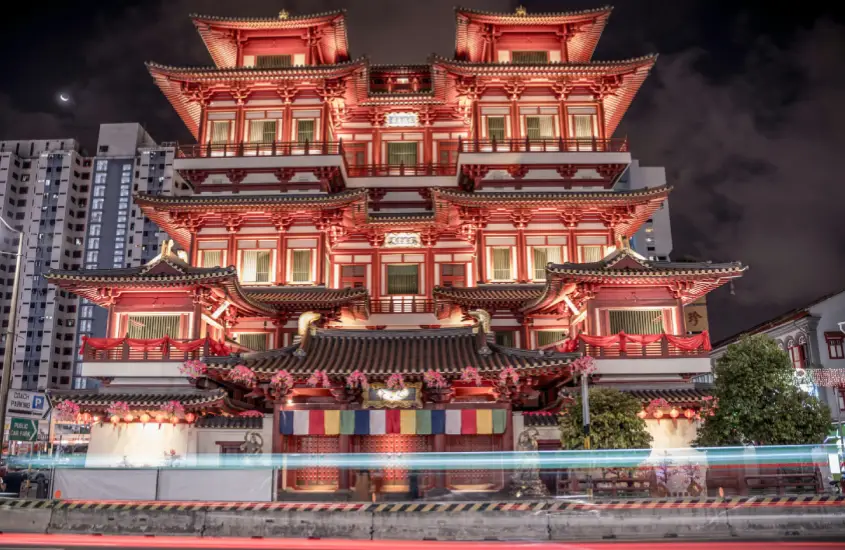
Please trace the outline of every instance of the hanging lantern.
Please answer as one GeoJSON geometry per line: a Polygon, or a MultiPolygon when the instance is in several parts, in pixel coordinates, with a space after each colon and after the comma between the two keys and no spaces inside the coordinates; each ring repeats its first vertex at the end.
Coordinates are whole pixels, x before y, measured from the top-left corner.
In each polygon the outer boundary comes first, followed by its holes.
{"type": "Polygon", "coordinates": [[[102,420],[101,419],[100,417],[95,415],[94,417],[93,415],[93,421],[94,423],[98,423],[102,420]]]}
{"type": "Polygon", "coordinates": [[[110,422],[113,424],[115,424],[119,423],[120,419],[120,417],[116,415],[112,415],[110,418],[110,422]]]}
{"type": "Polygon", "coordinates": [[[170,419],[171,424],[177,424],[179,421],[178,417],[174,416],[173,415],[170,419]]]}
{"type": "Polygon", "coordinates": [[[146,413],[142,413],[140,417],[140,421],[145,424],[149,422],[151,417],[150,416],[150,415],[146,413]]]}
{"type": "Polygon", "coordinates": [[[673,407],[670,411],[670,413],[669,414],[672,419],[676,419],[678,418],[680,413],[679,412],[676,408],[673,407]]]}
{"type": "Polygon", "coordinates": [[[80,415],[79,414],[78,421],[82,424],[90,424],[91,422],[92,416],[88,413],[84,413],[80,415]]]}
{"type": "Polygon", "coordinates": [[[127,422],[132,422],[135,418],[133,414],[129,413],[124,416],[124,420],[127,422]]]}
{"type": "Polygon", "coordinates": [[[643,409],[637,413],[637,415],[640,419],[644,419],[647,417],[648,413],[643,409]]]}
{"type": "Polygon", "coordinates": [[[162,424],[165,420],[165,415],[162,413],[158,413],[155,418],[155,421],[160,424],[161,422],[162,424]]]}
{"type": "Polygon", "coordinates": [[[684,411],[684,415],[687,419],[691,420],[694,418],[695,414],[695,412],[691,409],[687,409],[684,411]]]}
{"type": "Polygon", "coordinates": [[[193,423],[196,419],[196,415],[193,413],[187,413],[185,416],[185,420],[189,423],[193,423]]]}
{"type": "Polygon", "coordinates": [[[660,419],[664,416],[664,412],[660,409],[657,409],[653,411],[653,417],[659,420],[660,419]]]}

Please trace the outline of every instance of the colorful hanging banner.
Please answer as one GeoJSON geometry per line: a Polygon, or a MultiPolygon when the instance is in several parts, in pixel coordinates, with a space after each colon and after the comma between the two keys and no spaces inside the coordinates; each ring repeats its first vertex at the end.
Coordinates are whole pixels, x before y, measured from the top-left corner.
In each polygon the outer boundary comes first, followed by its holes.
{"type": "Polygon", "coordinates": [[[279,432],[283,435],[387,435],[393,434],[414,435],[477,435],[503,434],[507,427],[507,410],[501,409],[401,410],[390,409],[386,410],[310,410],[280,411],[279,432]]]}

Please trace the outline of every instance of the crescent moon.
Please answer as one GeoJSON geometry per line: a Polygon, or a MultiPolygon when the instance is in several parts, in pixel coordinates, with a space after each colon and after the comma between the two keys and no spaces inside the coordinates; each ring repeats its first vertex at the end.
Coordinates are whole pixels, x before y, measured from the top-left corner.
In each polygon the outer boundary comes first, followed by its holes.
{"type": "Polygon", "coordinates": [[[61,101],[65,102],[69,101],[70,98],[64,94],[60,94],[59,97],[61,101]]]}

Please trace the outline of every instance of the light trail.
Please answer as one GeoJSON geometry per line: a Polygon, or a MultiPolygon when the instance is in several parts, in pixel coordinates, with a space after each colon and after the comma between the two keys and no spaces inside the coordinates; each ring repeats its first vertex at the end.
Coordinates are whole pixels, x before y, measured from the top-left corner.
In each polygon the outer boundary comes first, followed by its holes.
{"type": "MultiPolygon", "coordinates": [[[[755,447],[752,451],[743,447],[666,449],[665,454],[650,449],[634,450],[553,451],[529,452],[484,452],[412,453],[399,455],[377,454],[282,454],[236,455],[194,454],[172,466],[161,464],[161,459],[153,459],[153,465],[133,464],[150,458],[138,456],[131,467],[157,469],[167,468],[232,469],[250,469],[285,468],[289,470],[319,466],[347,469],[386,468],[409,470],[453,470],[472,469],[511,470],[530,466],[536,468],[553,470],[581,468],[654,468],[667,461],[674,467],[689,465],[713,467],[730,467],[744,465],[789,466],[819,466],[828,464],[828,456],[837,454],[836,445],[755,447]]],[[[82,457],[21,459],[19,465],[47,469],[105,468],[117,466],[114,456],[87,456],[82,457]]]]}

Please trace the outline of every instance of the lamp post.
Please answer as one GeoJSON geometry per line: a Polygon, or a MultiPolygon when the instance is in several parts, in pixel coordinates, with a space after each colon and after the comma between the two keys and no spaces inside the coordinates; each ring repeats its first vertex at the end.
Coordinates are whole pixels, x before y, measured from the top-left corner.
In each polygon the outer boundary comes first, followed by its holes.
{"type": "Polygon", "coordinates": [[[0,216],[0,221],[5,228],[17,236],[18,240],[17,254],[6,252],[0,252],[2,255],[16,256],[16,262],[9,317],[5,340],[5,351],[3,361],[2,377],[0,381],[0,457],[1,459],[5,436],[5,425],[8,393],[10,389],[11,373],[14,354],[14,345],[17,322],[20,283],[22,275],[23,241],[24,234],[14,229],[0,216]]]}
{"type": "MultiPolygon", "coordinates": [[[[588,380],[588,376],[586,372],[582,372],[581,377],[582,416],[582,421],[584,433],[584,450],[591,450],[590,431],[590,416],[589,401],[588,380]]],[[[588,498],[592,498],[593,494],[590,470],[588,468],[587,477],[587,492],[588,498]]]]}

